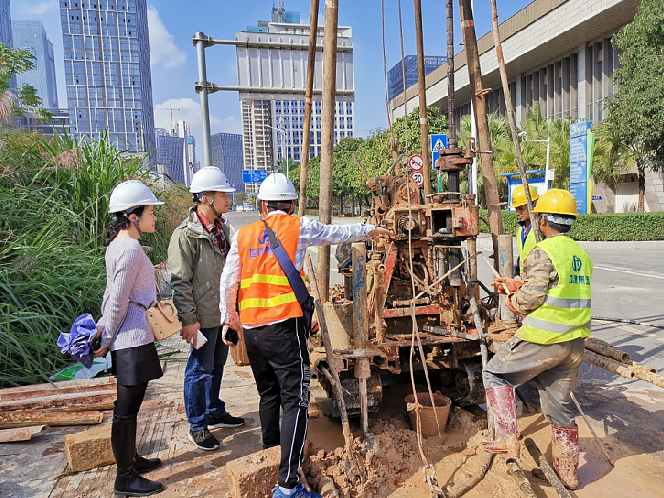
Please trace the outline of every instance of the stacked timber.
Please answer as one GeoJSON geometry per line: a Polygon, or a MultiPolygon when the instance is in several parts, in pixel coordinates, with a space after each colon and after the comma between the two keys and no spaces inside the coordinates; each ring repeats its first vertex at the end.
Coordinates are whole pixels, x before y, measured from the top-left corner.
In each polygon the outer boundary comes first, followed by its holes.
{"type": "Polygon", "coordinates": [[[631,360],[628,353],[614,348],[608,343],[599,339],[588,337],[585,342],[584,361],[588,363],[629,379],[636,378],[649,382],[660,387],[664,388],[664,377],[658,375],[656,369],[631,360]]]}
{"type": "Polygon", "coordinates": [[[27,427],[40,425],[57,426],[98,424],[104,419],[100,410],[108,410],[113,408],[116,397],[116,382],[114,377],[105,377],[97,379],[76,380],[4,389],[0,390],[0,429],[27,427]]]}

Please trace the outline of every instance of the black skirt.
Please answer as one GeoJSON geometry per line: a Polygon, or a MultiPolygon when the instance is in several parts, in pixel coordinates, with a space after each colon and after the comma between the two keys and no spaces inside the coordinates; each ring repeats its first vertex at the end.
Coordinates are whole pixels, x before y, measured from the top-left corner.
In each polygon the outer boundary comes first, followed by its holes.
{"type": "Polygon", "coordinates": [[[160,362],[154,342],[142,346],[120,349],[111,352],[112,362],[112,372],[116,377],[118,384],[129,386],[135,386],[162,377],[163,373],[160,362]]]}

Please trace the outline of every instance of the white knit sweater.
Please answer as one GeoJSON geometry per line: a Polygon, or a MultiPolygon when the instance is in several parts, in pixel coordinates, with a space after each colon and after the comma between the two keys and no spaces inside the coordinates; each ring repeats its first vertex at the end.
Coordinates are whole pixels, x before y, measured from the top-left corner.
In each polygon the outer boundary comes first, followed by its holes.
{"type": "Polygon", "coordinates": [[[141,346],[154,342],[153,331],[143,308],[128,301],[133,300],[148,307],[156,301],[156,289],[153,265],[141,247],[138,240],[131,238],[115,238],[107,248],[105,256],[107,275],[107,284],[101,309],[102,316],[97,323],[105,329],[102,335],[102,346],[114,350],[141,346]]]}

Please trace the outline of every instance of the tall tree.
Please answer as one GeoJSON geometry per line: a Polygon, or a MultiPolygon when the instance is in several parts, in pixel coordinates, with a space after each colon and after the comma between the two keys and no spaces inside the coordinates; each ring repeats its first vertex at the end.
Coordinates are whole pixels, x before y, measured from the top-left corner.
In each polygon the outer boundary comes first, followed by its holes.
{"type": "Polygon", "coordinates": [[[27,51],[9,47],[0,42],[0,121],[7,122],[15,118],[20,117],[26,112],[31,112],[39,117],[46,118],[50,117],[49,113],[41,108],[42,100],[38,95],[36,89],[28,84],[24,84],[18,89],[12,88],[15,75],[28,71],[34,68],[35,57],[27,51]]]}
{"type": "Polygon", "coordinates": [[[612,44],[620,50],[619,57],[621,67],[614,72],[614,81],[618,86],[616,93],[607,99],[608,115],[605,122],[634,152],[633,159],[638,173],[639,185],[638,212],[644,212],[645,184],[645,169],[659,170],[664,164],[664,76],[664,6],[664,2],[660,0],[643,0],[633,22],[622,28],[613,38],[612,44]]]}

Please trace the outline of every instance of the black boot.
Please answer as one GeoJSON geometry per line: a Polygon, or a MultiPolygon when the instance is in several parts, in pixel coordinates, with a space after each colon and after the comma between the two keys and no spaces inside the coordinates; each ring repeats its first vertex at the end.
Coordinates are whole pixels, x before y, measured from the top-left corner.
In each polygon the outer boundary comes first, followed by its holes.
{"type": "Polygon", "coordinates": [[[111,435],[111,439],[113,451],[117,464],[117,475],[114,488],[115,496],[119,497],[132,496],[130,497],[143,496],[148,496],[161,490],[163,486],[158,482],[149,480],[140,476],[134,467],[134,459],[136,455],[136,415],[129,417],[120,417],[114,416],[111,435]]]}
{"type": "Polygon", "coordinates": [[[136,452],[134,460],[134,469],[140,474],[149,472],[161,466],[161,460],[158,458],[150,458],[148,459],[141,456],[136,452]]]}

